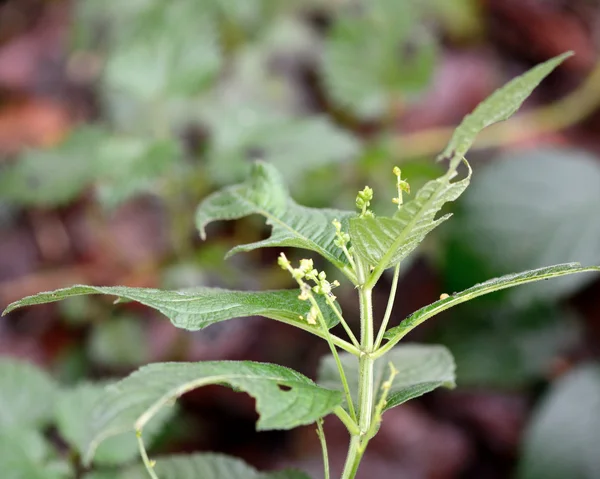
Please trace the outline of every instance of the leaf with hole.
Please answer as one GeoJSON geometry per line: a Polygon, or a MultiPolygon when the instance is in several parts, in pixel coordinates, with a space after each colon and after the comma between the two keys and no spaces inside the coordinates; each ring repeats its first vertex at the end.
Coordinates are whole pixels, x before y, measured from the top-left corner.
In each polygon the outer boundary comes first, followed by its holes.
{"type": "Polygon", "coordinates": [[[215,361],[195,363],[157,363],[143,367],[121,381],[107,388],[104,396],[96,405],[89,420],[91,425],[86,447],[85,462],[90,462],[98,445],[107,438],[130,431],[142,430],[159,411],[185,393],[202,386],[214,384],[225,385],[246,392],[256,399],[256,408],[259,415],[257,430],[288,429],[311,423],[328,414],[342,402],[342,393],[320,387],[306,377],[290,369],[277,365],[244,361],[215,361]]]}

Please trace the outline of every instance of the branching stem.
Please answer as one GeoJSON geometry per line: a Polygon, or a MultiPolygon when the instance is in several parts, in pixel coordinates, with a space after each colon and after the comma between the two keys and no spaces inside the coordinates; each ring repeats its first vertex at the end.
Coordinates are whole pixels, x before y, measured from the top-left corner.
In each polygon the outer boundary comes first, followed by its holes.
{"type": "Polygon", "coordinates": [[[390,293],[384,317],[374,345],[374,350],[378,349],[383,339],[391,314],[393,307],[396,294],[399,277],[400,267],[400,263],[395,267],[390,293]]]}

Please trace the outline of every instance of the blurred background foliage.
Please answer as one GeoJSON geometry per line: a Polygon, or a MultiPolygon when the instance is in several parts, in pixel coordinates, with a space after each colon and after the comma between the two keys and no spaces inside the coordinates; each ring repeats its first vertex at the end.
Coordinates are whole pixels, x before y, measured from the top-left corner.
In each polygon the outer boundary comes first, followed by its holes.
{"type": "MultiPolygon", "coordinates": [[[[260,239],[268,232],[262,221],[251,218],[211,228],[208,242],[200,244],[192,221],[197,203],[217,187],[244,179],[251,161],[264,158],[281,169],[298,203],[351,209],[356,191],[367,184],[375,189],[375,211],[393,208],[393,165],[399,165],[414,190],[443,171],[434,160],[460,119],[497,87],[536,63],[570,49],[577,54],[537,90],[522,115],[484,134],[471,157],[475,172],[470,190],[451,208],[456,216],[428,239],[419,253],[404,263],[394,323],[424,304],[493,276],[566,261],[600,264],[599,73],[595,27],[600,21],[600,6],[592,0],[230,0],[127,0],[5,0],[0,7],[0,307],[27,294],[79,283],[177,288],[203,285],[253,289],[291,287],[288,276],[275,266],[276,251],[265,250],[221,260],[231,246],[260,239]]],[[[600,466],[594,446],[600,439],[598,354],[600,350],[600,282],[587,274],[506,291],[457,308],[413,334],[412,340],[446,343],[457,358],[459,387],[390,412],[363,470],[382,478],[599,478],[600,466]]],[[[0,355],[38,364],[47,374],[26,364],[2,363],[0,382],[0,431],[16,420],[24,427],[17,440],[0,432],[0,464],[7,471],[28,444],[25,477],[80,477],[77,448],[87,406],[100,391],[98,380],[112,380],[145,363],[158,360],[251,359],[278,362],[312,375],[325,348],[303,333],[258,318],[221,323],[199,333],[181,333],[153,313],[135,304],[114,306],[96,298],[74,298],[68,302],[19,311],[0,321],[0,355]],[[80,407],[80,423],[64,412],[80,407]]],[[[318,443],[311,430],[254,434],[253,402],[216,387],[188,394],[169,425],[158,424],[152,453],[211,450],[239,455],[258,467],[297,465],[316,476],[320,472],[318,443]]],[[[97,461],[100,468],[130,462],[136,455],[118,443],[97,461]]],[[[328,423],[332,460],[340,463],[345,446],[344,431],[328,423]]],[[[351,322],[357,320],[351,288],[341,288],[338,297],[351,322]]],[[[385,284],[375,307],[385,308],[385,284]]]]}

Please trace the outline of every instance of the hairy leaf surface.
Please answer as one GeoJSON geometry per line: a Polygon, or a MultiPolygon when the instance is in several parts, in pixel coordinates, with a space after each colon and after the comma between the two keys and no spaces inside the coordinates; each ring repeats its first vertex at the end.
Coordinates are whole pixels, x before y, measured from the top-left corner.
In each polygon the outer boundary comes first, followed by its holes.
{"type": "Polygon", "coordinates": [[[418,310],[405,319],[400,325],[386,332],[385,337],[392,343],[396,343],[410,331],[428,319],[452,307],[483,295],[508,288],[532,282],[554,278],[570,274],[590,272],[600,272],[600,267],[583,267],[578,263],[568,263],[552,266],[499,277],[476,285],[466,290],[435,302],[418,310]]]}
{"type": "Polygon", "coordinates": [[[435,180],[428,182],[419,190],[414,199],[404,204],[392,218],[353,218],[349,220],[349,232],[352,244],[356,252],[372,266],[376,266],[377,274],[385,269],[393,266],[407,257],[423,240],[427,234],[451,216],[449,214],[437,219],[436,214],[441,210],[445,203],[454,201],[462,194],[469,184],[471,176],[470,165],[465,161],[468,168],[468,174],[466,178],[456,182],[451,181],[453,173],[449,173],[435,180]]]}
{"type": "Polygon", "coordinates": [[[440,158],[452,158],[451,165],[457,166],[472,145],[480,131],[493,124],[507,119],[515,113],[540,82],[568,57],[572,55],[572,52],[567,52],[538,65],[522,75],[512,80],[498,90],[477,106],[473,112],[466,116],[454,132],[452,137],[445,150],[441,153],[440,158]]]}
{"type": "MultiPolygon", "coordinates": [[[[103,287],[76,285],[71,287],[42,293],[24,298],[9,305],[3,314],[20,307],[58,301],[69,297],[90,294],[102,294],[113,295],[126,300],[136,301],[157,310],[169,318],[176,327],[189,330],[199,330],[217,322],[240,317],[259,315],[284,322],[312,332],[317,331],[318,327],[309,325],[305,320],[301,320],[299,316],[306,316],[310,309],[310,303],[298,299],[299,290],[257,291],[234,291],[216,288],[199,288],[181,291],[169,291],[147,288],[134,288],[121,286],[103,287]]],[[[317,297],[328,326],[332,327],[339,321],[322,297],[317,297]]]]}
{"type": "MultiPolygon", "coordinates": [[[[381,384],[388,379],[390,374],[389,363],[393,364],[398,373],[389,392],[384,410],[389,409],[441,387],[453,388],[455,384],[455,367],[452,355],[445,347],[434,345],[406,344],[393,349],[382,359],[375,362],[374,369],[374,381],[376,393],[376,404],[381,392],[381,384]]],[[[318,383],[330,389],[343,390],[336,365],[333,357],[329,355],[322,360],[319,367],[318,383]]],[[[346,353],[339,355],[345,370],[350,387],[353,400],[357,404],[359,376],[359,362],[355,356],[346,353]]]]}
{"type": "Polygon", "coordinates": [[[86,462],[90,462],[98,445],[106,438],[132,430],[142,430],[148,421],[161,409],[182,395],[196,388],[212,384],[226,385],[246,392],[256,399],[256,406],[259,416],[257,430],[290,429],[300,425],[309,424],[328,414],[342,402],[342,394],[338,391],[324,389],[306,377],[290,369],[277,365],[244,361],[216,361],[196,363],[157,363],[143,367],[118,383],[107,388],[106,394],[96,405],[90,419],[91,431],[87,443],[86,462]]]}
{"type": "Polygon", "coordinates": [[[355,213],[330,209],[317,209],[300,206],[291,199],[277,170],[272,166],[263,162],[256,162],[253,167],[250,177],[246,182],[228,187],[209,196],[199,206],[196,217],[196,224],[203,239],[206,235],[205,226],[212,221],[237,219],[253,214],[263,215],[272,227],[272,234],[268,239],[250,244],[235,247],[227,255],[249,251],[259,248],[279,246],[294,247],[315,251],[338,267],[344,268],[347,262],[341,249],[334,245],[335,231],[331,221],[338,219],[342,224],[343,229],[347,229],[347,220],[355,213]]]}

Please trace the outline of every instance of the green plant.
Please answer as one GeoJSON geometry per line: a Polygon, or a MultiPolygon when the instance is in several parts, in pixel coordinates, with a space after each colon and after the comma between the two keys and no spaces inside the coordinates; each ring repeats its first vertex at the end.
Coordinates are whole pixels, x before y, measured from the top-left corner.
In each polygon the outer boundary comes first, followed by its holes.
{"type": "MultiPolygon", "coordinates": [[[[384,411],[440,387],[455,386],[454,361],[449,351],[441,346],[414,345],[396,346],[409,332],[436,314],[482,295],[518,285],[576,273],[600,271],[600,267],[582,267],[575,262],[503,276],[448,295],[410,315],[397,326],[387,330],[396,294],[401,261],[417,248],[427,234],[451,216],[436,217],[445,204],[456,200],[468,186],[472,172],[465,155],[480,130],[513,114],[541,80],[570,55],[564,54],[540,65],[498,90],[460,124],[440,159],[450,159],[447,173],[423,186],[409,202],[403,198],[411,189],[398,168],[394,168],[397,190],[395,214],[377,217],[370,209],[374,191],[366,186],[355,199],[359,212],[309,208],[298,205],[290,197],[276,169],[267,163],[256,162],[247,181],[212,194],[200,204],[195,220],[203,238],[208,222],[235,219],[254,214],[262,215],[272,227],[271,236],[259,242],[235,247],[228,255],[266,247],[294,247],[315,252],[335,266],[356,289],[360,304],[360,334],[357,338],[346,321],[332,291],[340,283],[328,280],[325,273],[315,270],[312,259],[304,259],[294,266],[282,252],[278,263],[299,284],[297,289],[255,292],[207,288],[179,291],[121,287],[74,286],[25,298],[6,307],[5,313],[23,306],[46,303],[84,294],[108,294],[125,301],[136,301],[162,312],[178,329],[197,330],[223,320],[253,315],[260,315],[290,324],[326,340],[332,353],[322,361],[317,383],[294,371],[277,365],[244,361],[222,361],[191,363],[161,363],[145,366],[123,380],[107,387],[89,410],[86,430],[76,435],[85,465],[91,463],[99,446],[110,436],[135,433],[146,470],[152,478],[192,478],[207,461],[217,460],[210,456],[149,460],[141,435],[153,417],[187,391],[209,384],[226,385],[254,396],[259,416],[257,429],[288,429],[315,422],[323,451],[326,478],[330,474],[322,418],[333,413],[344,423],[350,435],[349,450],[342,475],[343,479],[354,478],[369,442],[377,433],[384,411]],[[372,302],[373,289],[387,268],[394,271],[388,304],[379,331],[375,332],[372,302]],[[332,334],[331,328],[340,323],[348,339],[332,334]],[[465,166],[466,176],[456,181],[460,164],[465,166]]],[[[257,472],[222,470],[223,477],[253,477],[257,472]]],[[[303,477],[293,471],[277,477],[303,477]]]]}

